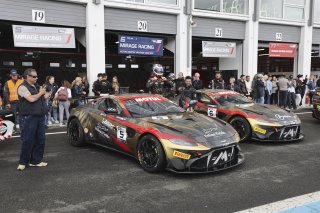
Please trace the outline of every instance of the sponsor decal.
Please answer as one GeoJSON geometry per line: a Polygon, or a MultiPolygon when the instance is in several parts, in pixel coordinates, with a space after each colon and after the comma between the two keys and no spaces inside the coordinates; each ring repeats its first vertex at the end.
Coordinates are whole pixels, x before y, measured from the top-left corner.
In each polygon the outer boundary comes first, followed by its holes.
{"type": "Polygon", "coordinates": [[[277,114],[275,114],[275,118],[279,119],[280,120],[284,120],[286,118],[291,118],[291,116],[287,115],[282,115],[284,116],[277,114]]]}
{"type": "Polygon", "coordinates": [[[211,161],[214,161],[213,164],[214,165],[218,164],[219,162],[219,164],[227,162],[232,158],[234,150],[234,148],[233,146],[231,150],[229,150],[230,152],[227,151],[227,150],[221,151],[219,155],[217,156],[212,157],[211,161]]]}
{"type": "Polygon", "coordinates": [[[99,123],[95,128],[95,129],[99,134],[105,138],[110,139],[110,137],[107,133],[108,129],[106,128],[107,127],[99,123]]]}
{"type": "Polygon", "coordinates": [[[168,116],[152,116],[152,119],[157,120],[165,120],[169,119],[168,116]]]}
{"type": "Polygon", "coordinates": [[[0,117],[0,141],[2,141],[11,137],[13,132],[14,124],[13,122],[6,120],[2,120],[0,117]]]}
{"type": "Polygon", "coordinates": [[[231,91],[226,91],[222,92],[218,92],[217,95],[235,95],[238,93],[231,91]]]}
{"type": "Polygon", "coordinates": [[[188,160],[192,157],[190,156],[192,155],[184,153],[174,150],[173,155],[173,156],[184,159],[188,160]]]}
{"type": "Polygon", "coordinates": [[[257,127],[254,127],[254,131],[262,134],[266,134],[266,132],[267,130],[257,127]]]}
{"type": "Polygon", "coordinates": [[[117,126],[117,138],[125,143],[126,143],[127,135],[126,128],[117,126]]]}
{"type": "Polygon", "coordinates": [[[111,129],[113,129],[115,127],[112,123],[105,119],[103,119],[102,124],[106,126],[111,129]]]}
{"type": "Polygon", "coordinates": [[[224,132],[212,132],[214,133],[205,134],[204,136],[205,138],[212,137],[217,137],[227,134],[224,132]]]}
{"type": "Polygon", "coordinates": [[[139,103],[144,102],[159,102],[163,101],[163,99],[158,97],[142,97],[140,98],[135,98],[135,101],[139,103]]]}
{"type": "Polygon", "coordinates": [[[285,128],[281,131],[280,138],[284,138],[285,139],[289,138],[293,138],[297,135],[298,129],[298,127],[293,127],[295,128],[285,128]]]}

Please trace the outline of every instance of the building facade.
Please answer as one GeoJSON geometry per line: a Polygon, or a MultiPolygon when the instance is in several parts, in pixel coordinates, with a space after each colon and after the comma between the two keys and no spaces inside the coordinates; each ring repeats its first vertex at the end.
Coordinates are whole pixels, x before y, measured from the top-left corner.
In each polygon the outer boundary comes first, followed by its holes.
{"type": "Polygon", "coordinates": [[[22,69],[29,66],[38,66],[40,70],[46,70],[43,75],[54,74],[67,78],[83,73],[87,75],[91,85],[98,73],[106,72],[109,77],[118,76],[123,85],[137,90],[143,87],[150,74],[152,64],[160,63],[164,66],[166,74],[182,72],[187,76],[199,72],[206,85],[213,77],[214,71],[220,70],[226,78],[233,75],[238,77],[242,74],[252,76],[259,73],[294,75],[301,74],[309,76],[313,74],[320,75],[320,0],[56,0],[0,0],[0,32],[0,71],[4,72],[12,67],[18,67],[22,69]],[[46,47],[30,47],[16,46],[13,37],[14,25],[60,28],[74,28],[75,43],[74,48],[64,48],[54,49],[46,47]],[[127,52],[127,54],[119,51],[121,39],[141,39],[147,38],[162,42],[162,53],[153,55],[147,51],[141,54],[127,52]],[[35,20],[37,14],[39,19],[45,17],[45,21],[35,20]]]}

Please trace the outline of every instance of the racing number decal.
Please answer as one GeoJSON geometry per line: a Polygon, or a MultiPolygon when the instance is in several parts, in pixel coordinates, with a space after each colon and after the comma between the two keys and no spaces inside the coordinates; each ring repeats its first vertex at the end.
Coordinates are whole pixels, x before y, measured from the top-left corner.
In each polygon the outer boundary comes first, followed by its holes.
{"type": "Polygon", "coordinates": [[[211,117],[215,118],[217,113],[217,108],[208,108],[208,116],[211,117]]]}
{"type": "Polygon", "coordinates": [[[118,125],[117,130],[117,138],[122,141],[126,141],[127,137],[126,128],[120,127],[118,125]]]}

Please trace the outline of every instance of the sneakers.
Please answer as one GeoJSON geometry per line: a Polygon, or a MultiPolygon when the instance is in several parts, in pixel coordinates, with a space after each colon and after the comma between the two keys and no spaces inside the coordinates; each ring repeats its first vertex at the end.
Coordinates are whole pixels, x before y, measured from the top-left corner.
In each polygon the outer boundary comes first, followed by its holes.
{"type": "Polygon", "coordinates": [[[66,125],[64,123],[60,123],[60,127],[62,127],[66,125]]]}
{"type": "Polygon", "coordinates": [[[48,125],[52,125],[52,122],[50,121],[48,121],[48,125]]]}
{"type": "Polygon", "coordinates": [[[25,165],[19,164],[17,168],[17,170],[22,171],[27,167],[25,165]]]}
{"type": "Polygon", "coordinates": [[[41,162],[38,164],[29,164],[30,167],[45,167],[49,164],[45,162],[41,162]]]}
{"type": "Polygon", "coordinates": [[[19,124],[16,124],[15,127],[16,129],[20,129],[20,128],[19,124]]]}
{"type": "Polygon", "coordinates": [[[59,121],[55,120],[57,121],[54,121],[55,124],[59,124],[59,121]]]}

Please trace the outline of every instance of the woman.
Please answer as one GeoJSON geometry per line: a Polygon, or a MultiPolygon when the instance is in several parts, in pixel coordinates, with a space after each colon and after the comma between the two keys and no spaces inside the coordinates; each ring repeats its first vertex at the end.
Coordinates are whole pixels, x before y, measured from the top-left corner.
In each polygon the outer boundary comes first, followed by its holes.
{"type": "Polygon", "coordinates": [[[235,83],[236,79],[235,81],[235,77],[230,77],[229,82],[229,83],[226,88],[228,90],[232,90],[232,91],[240,93],[240,90],[239,86],[235,83]]]}
{"type": "Polygon", "coordinates": [[[58,115],[57,108],[52,107],[53,100],[56,93],[58,89],[58,85],[55,82],[55,78],[52,76],[48,76],[47,75],[45,84],[46,88],[46,91],[50,93],[50,97],[46,100],[47,102],[48,109],[48,113],[46,117],[46,125],[51,125],[52,123],[53,122],[57,124],[59,123],[58,119],[58,115]],[[53,118],[52,116],[53,114],[53,118]]]}
{"type": "Polygon", "coordinates": [[[76,100],[75,102],[75,106],[84,105],[84,103],[83,99],[87,92],[83,91],[82,84],[82,78],[80,77],[76,77],[76,78],[72,83],[71,88],[72,98],[76,100]]]}
{"type": "Polygon", "coordinates": [[[120,92],[120,84],[119,84],[117,76],[114,76],[112,79],[112,88],[113,94],[119,94],[120,92]]]}
{"type": "Polygon", "coordinates": [[[86,76],[83,76],[82,81],[82,87],[83,91],[87,92],[86,93],[86,98],[88,96],[89,92],[89,83],[86,76]]]}
{"type": "Polygon", "coordinates": [[[59,103],[59,116],[60,126],[61,126],[65,125],[63,124],[64,112],[65,112],[67,120],[69,119],[69,111],[70,103],[69,99],[72,98],[71,91],[71,87],[70,83],[66,80],[62,80],[62,85],[55,94],[55,99],[58,99],[59,103]]]}
{"type": "Polygon", "coordinates": [[[277,81],[278,83],[276,76],[273,76],[272,79],[272,92],[270,102],[270,104],[277,105],[278,103],[278,88],[277,81]]]}

